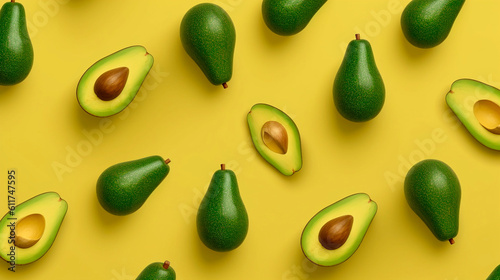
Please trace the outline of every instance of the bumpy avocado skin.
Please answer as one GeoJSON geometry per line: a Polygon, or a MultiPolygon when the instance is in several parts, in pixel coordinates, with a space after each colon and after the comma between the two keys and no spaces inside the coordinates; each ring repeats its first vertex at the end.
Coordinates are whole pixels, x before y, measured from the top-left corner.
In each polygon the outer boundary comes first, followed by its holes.
{"type": "Polygon", "coordinates": [[[410,207],[424,222],[438,240],[453,242],[453,238],[457,236],[459,228],[459,215],[461,195],[461,187],[457,176],[453,170],[445,163],[441,161],[433,159],[426,159],[414,165],[408,172],[405,178],[404,185],[404,191],[406,199],[410,207]]]}
{"type": "Polygon", "coordinates": [[[375,118],[381,111],[385,101],[385,88],[383,80],[378,70],[370,43],[362,39],[357,39],[350,42],[348,46],[342,63],[336,75],[333,90],[333,98],[337,111],[346,119],[355,122],[364,122],[375,118]]]}
{"type": "Polygon", "coordinates": [[[130,214],[138,210],[156,188],[164,179],[168,175],[170,168],[168,164],[159,156],[151,156],[145,158],[116,164],[106,169],[99,177],[96,186],[96,191],[97,197],[102,207],[107,211],[112,214],[121,216],[130,214]]]}
{"type": "Polygon", "coordinates": [[[269,29],[278,35],[287,36],[293,35],[298,33],[304,29],[319,9],[325,4],[327,0],[264,0],[262,4],[262,12],[264,20],[269,29]]]}
{"type": "Polygon", "coordinates": [[[249,225],[248,215],[244,204],[241,198],[236,177],[233,170],[217,170],[214,174],[206,193],[199,207],[197,215],[197,228],[198,234],[202,242],[209,248],[215,251],[223,252],[235,249],[241,245],[246,237],[249,225]]]}
{"type": "Polygon", "coordinates": [[[6,2],[0,11],[0,85],[8,86],[17,84],[23,81],[28,75],[32,68],[34,57],[33,47],[29,35],[27,28],[25,12],[24,8],[21,3],[11,2],[6,2]]]}
{"type": "Polygon", "coordinates": [[[498,265],[491,273],[486,280],[500,280],[500,265],[498,265]]]}
{"type": "Polygon", "coordinates": [[[180,28],[180,35],[182,44],[185,50],[188,54],[196,63],[211,83],[215,85],[221,85],[226,83],[232,78],[233,68],[233,60],[236,37],[236,32],[232,21],[228,14],[220,7],[214,4],[208,3],[203,3],[195,6],[188,11],[182,20],[180,28]]]}
{"type": "Polygon", "coordinates": [[[414,0],[407,5],[402,14],[401,19],[401,26],[406,39],[413,45],[420,48],[432,48],[442,43],[447,38],[458,15],[465,1],[466,0],[414,0]]]}

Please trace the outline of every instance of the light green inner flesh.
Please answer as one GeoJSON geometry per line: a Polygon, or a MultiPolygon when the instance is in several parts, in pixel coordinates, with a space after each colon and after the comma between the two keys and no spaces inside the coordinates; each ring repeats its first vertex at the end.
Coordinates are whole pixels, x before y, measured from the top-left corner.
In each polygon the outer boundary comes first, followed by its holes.
{"type": "Polygon", "coordinates": [[[252,108],[247,118],[253,143],[259,153],[270,163],[282,173],[286,175],[291,175],[302,168],[302,161],[300,137],[298,130],[295,124],[286,114],[274,107],[264,104],[255,104],[252,108]],[[283,154],[277,153],[271,150],[263,141],[261,131],[263,125],[269,121],[275,121],[283,125],[287,132],[288,138],[288,148],[287,153],[283,154]]]}
{"type": "Polygon", "coordinates": [[[324,266],[330,266],[338,264],[348,259],[356,250],[359,246],[377,210],[377,204],[370,200],[369,196],[363,193],[359,193],[345,198],[327,207],[314,216],[309,222],[304,229],[301,240],[302,248],[308,259],[317,264],[324,266]],[[329,250],[324,248],[319,241],[318,237],[321,229],[326,223],[333,219],[340,217],[345,215],[349,215],[353,216],[353,224],[349,236],[344,244],[340,248],[333,250],[329,250]]]}
{"type": "Polygon", "coordinates": [[[154,60],[152,56],[148,54],[145,48],[141,46],[132,46],[112,54],[100,60],[93,65],[85,72],[80,81],[77,88],[77,97],[83,109],[93,115],[103,117],[117,113],[124,109],[135,97],[141,85],[152,66],[154,60]],[[125,86],[118,97],[112,100],[104,101],[98,98],[94,91],[94,86],[97,79],[104,73],[115,68],[127,67],[130,72],[125,86]]]}
{"type": "Polygon", "coordinates": [[[10,228],[6,227],[13,221],[18,221],[27,216],[34,214],[41,214],[45,219],[45,229],[43,234],[36,244],[28,248],[21,248],[15,247],[15,262],[19,265],[30,263],[42,257],[51,246],[57,234],[58,230],[67,210],[67,205],[66,201],[60,200],[60,196],[57,193],[49,192],[37,196],[18,205],[15,210],[15,215],[11,216],[8,212],[0,221],[0,257],[9,262],[11,257],[6,255],[10,253],[10,247],[15,245],[8,243],[10,232],[10,228]],[[16,218],[16,220],[9,220],[9,218],[16,218]]]}
{"type": "Polygon", "coordinates": [[[478,101],[488,100],[496,104],[500,104],[500,90],[480,82],[463,78],[462,80],[458,80],[452,84],[451,91],[446,96],[446,101],[448,105],[467,129],[479,142],[488,147],[496,150],[500,150],[500,135],[490,131],[483,126],[485,123],[484,118],[486,118],[484,115],[481,117],[483,124],[478,120],[473,107],[477,106],[478,101]]]}

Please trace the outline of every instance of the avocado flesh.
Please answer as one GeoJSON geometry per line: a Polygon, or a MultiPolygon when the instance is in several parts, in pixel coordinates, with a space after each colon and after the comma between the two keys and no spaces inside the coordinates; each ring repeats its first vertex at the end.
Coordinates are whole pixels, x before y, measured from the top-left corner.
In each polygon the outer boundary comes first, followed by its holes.
{"type": "Polygon", "coordinates": [[[302,166],[302,160],[300,134],[296,125],[290,117],[280,110],[272,106],[265,104],[256,104],[251,109],[247,116],[247,119],[252,140],[255,147],[262,157],[283,174],[289,176],[300,170],[302,166]],[[262,135],[262,128],[268,121],[275,121],[279,123],[285,128],[288,138],[286,153],[280,153],[276,152],[265,144],[262,135]]]}
{"type": "Polygon", "coordinates": [[[77,89],[77,98],[80,105],[86,112],[92,115],[100,117],[107,117],[118,113],[127,107],[133,100],[150,70],[154,61],[153,57],[149,54],[143,46],[132,46],[114,53],[101,59],[94,64],[84,73],[79,82],[77,89]],[[96,82],[102,74],[110,70],[116,69],[122,67],[127,67],[129,71],[127,80],[120,94],[115,98],[108,101],[102,100],[95,94],[94,87],[96,82]]]}
{"type": "Polygon", "coordinates": [[[301,244],[302,250],[306,257],[312,262],[321,266],[331,266],[339,264],[347,260],[357,249],[360,245],[377,211],[377,205],[366,193],[359,193],[347,197],[330,205],[319,212],[308,222],[303,231],[301,239],[301,244]],[[353,218],[352,228],[348,237],[344,244],[337,249],[329,250],[323,247],[319,240],[319,234],[323,226],[333,219],[350,214],[353,218]]]}
{"type": "Polygon", "coordinates": [[[495,118],[494,109],[490,112],[482,111],[482,115],[477,109],[479,104],[491,102],[497,105],[500,105],[500,90],[498,89],[478,81],[467,79],[461,79],[456,81],[452,84],[451,89],[446,96],[446,101],[448,105],[456,115],[473,137],[485,146],[495,150],[500,150],[500,134],[493,129],[489,130],[481,122],[477,117],[486,118],[485,114],[490,114],[491,118],[495,118]]]}
{"type": "Polygon", "coordinates": [[[45,228],[41,237],[37,242],[30,247],[26,248],[15,247],[15,261],[17,265],[29,264],[39,259],[49,250],[55,239],[67,211],[68,206],[65,200],[62,200],[58,193],[52,192],[47,192],[34,197],[16,206],[14,217],[8,213],[0,220],[0,257],[6,261],[10,262],[10,256],[6,255],[10,253],[10,247],[14,245],[8,243],[10,235],[10,228],[7,226],[14,221],[17,223],[27,216],[35,214],[39,214],[43,216],[45,220],[45,228]],[[17,220],[12,220],[9,218],[14,218],[17,220]]]}

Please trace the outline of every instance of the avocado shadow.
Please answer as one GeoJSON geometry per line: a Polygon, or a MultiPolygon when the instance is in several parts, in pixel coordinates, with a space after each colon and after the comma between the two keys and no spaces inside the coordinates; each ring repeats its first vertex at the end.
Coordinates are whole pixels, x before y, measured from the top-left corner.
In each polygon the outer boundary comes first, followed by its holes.
{"type": "Polygon", "coordinates": [[[398,37],[401,48],[405,50],[404,51],[412,60],[417,61],[418,61],[425,58],[431,55],[433,51],[432,48],[427,49],[419,48],[415,46],[412,45],[406,38],[402,32],[401,32],[398,37]]]}
{"type": "Polygon", "coordinates": [[[132,219],[127,219],[121,216],[116,216],[107,212],[107,211],[103,209],[99,202],[97,198],[94,197],[92,200],[94,201],[93,206],[95,213],[94,217],[95,216],[99,217],[96,219],[99,224],[100,222],[100,228],[104,229],[108,229],[113,232],[115,232],[116,231],[111,228],[116,226],[120,226],[126,223],[126,220],[130,220],[132,219]]]}
{"type": "Polygon", "coordinates": [[[267,46],[276,47],[280,47],[286,44],[291,40],[293,36],[285,36],[279,35],[275,33],[269,29],[261,15],[260,17],[255,17],[259,19],[259,24],[261,27],[262,36],[266,39],[264,41],[269,45],[267,46]]]}
{"type": "MultiPolygon", "coordinates": [[[[193,237],[193,242],[196,243],[197,248],[200,256],[206,261],[213,262],[220,262],[228,258],[231,253],[232,252],[217,252],[210,249],[203,244],[199,237],[196,229],[192,232],[194,232],[193,237]]],[[[238,248],[234,249],[237,250],[238,248]]]]}

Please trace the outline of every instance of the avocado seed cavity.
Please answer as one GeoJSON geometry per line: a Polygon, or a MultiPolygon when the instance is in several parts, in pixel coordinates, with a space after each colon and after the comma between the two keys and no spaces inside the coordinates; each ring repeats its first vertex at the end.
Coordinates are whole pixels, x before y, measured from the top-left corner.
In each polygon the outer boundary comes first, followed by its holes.
{"type": "Polygon", "coordinates": [[[353,216],[349,215],[344,215],[331,220],[324,225],[321,229],[319,233],[319,241],[324,248],[328,250],[334,250],[340,248],[347,240],[350,234],[352,228],[353,222],[353,216]]]}
{"type": "Polygon", "coordinates": [[[284,126],[278,122],[274,121],[267,121],[262,127],[261,132],[261,136],[264,143],[268,148],[274,152],[281,154],[286,154],[288,149],[288,137],[287,132],[284,126]]]}
{"type": "Polygon", "coordinates": [[[31,247],[37,243],[43,235],[45,227],[45,221],[44,217],[40,214],[32,214],[25,217],[20,220],[17,224],[15,230],[15,245],[20,248],[27,248],[31,247]]]}
{"type": "Polygon", "coordinates": [[[481,125],[486,129],[492,133],[496,134],[500,134],[500,106],[497,104],[489,100],[479,100],[474,104],[473,111],[476,118],[481,125]]]}
{"type": "Polygon", "coordinates": [[[129,68],[125,67],[120,67],[108,71],[102,74],[96,81],[94,85],[94,91],[98,98],[104,101],[109,101],[114,99],[120,95],[126,84],[129,74],[129,68]]]}

